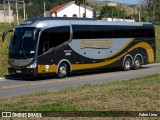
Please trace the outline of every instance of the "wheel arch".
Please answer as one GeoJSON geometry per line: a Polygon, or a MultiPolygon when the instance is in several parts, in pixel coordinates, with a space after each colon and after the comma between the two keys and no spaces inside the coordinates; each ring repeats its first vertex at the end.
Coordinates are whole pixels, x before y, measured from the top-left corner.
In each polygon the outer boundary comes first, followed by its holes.
{"type": "Polygon", "coordinates": [[[65,59],[64,59],[62,60],[58,63],[58,65],[56,71],[56,75],[58,73],[58,69],[61,63],[66,63],[67,64],[69,68],[69,72],[73,71],[72,70],[71,64],[69,60],[65,59]]]}
{"type": "Polygon", "coordinates": [[[133,66],[134,65],[134,61],[133,57],[129,54],[127,54],[123,59],[123,65],[121,66],[124,66],[124,63],[127,57],[129,57],[131,59],[132,65],[133,66]]]}
{"type": "Polygon", "coordinates": [[[134,58],[134,62],[136,58],[136,57],[140,57],[140,58],[142,61],[142,66],[144,64],[144,60],[142,55],[140,54],[136,54],[134,58]]]}

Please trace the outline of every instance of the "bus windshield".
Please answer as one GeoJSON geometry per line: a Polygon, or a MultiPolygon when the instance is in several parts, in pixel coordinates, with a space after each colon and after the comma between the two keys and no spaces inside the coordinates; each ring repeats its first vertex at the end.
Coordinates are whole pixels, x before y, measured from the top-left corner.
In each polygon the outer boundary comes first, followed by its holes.
{"type": "Polygon", "coordinates": [[[15,29],[14,35],[12,37],[10,42],[9,57],[12,59],[22,59],[33,58],[35,54],[36,48],[36,41],[38,40],[34,40],[32,39],[33,33],[35,29],[36,28],[30,27],[26,27],[28,28],[19,28],[15,29]]]}

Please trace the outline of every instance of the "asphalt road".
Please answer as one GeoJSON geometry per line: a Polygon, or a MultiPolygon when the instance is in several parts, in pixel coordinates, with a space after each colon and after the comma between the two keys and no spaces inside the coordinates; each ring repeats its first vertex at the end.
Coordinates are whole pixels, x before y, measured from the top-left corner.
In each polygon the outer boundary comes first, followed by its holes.
{"type": "Polygon", "coordinates": [[[115,70],[103,72],[94,72],[82,74],[79,74],[73,75],[67,78],[62,79],[52,78],[51,77],[39,78],[35,80],[17,79],[18,80],[12,79],[0,79],[0,98],[4,98],[9,97],[22,95],[29,94],[34,92],[47,91],[53,91],[70,87],[76,87],[81,86],[87,84],[97,84],[107,82],[122,80],[126,80],[134,78],[138,78],[140,77],[147,76],[155,74],[160,74],[160,64],[154,64],[150,65],[146,65],[141,68],[143,69],[137,70],[123,71],[119,71],[115,70]]]}

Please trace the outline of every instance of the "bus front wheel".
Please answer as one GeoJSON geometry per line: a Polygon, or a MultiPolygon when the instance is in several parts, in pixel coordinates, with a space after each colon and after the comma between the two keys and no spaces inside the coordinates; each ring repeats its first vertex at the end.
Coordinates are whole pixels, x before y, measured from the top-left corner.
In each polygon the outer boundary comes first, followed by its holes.
{"type": "Polygon", "coordinates": [[[58,68],[58,73],[57,74],[59,78],[64,78],[68,76],[69,71],[68,67],[66,63],[61,63],[58,68]]]}

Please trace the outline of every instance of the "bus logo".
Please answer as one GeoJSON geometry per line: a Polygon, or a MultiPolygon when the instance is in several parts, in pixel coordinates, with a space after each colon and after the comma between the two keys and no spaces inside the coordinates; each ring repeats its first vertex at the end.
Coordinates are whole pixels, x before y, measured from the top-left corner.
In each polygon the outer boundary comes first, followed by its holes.
{"type": "Polygon", "coordinates": [[[107,49],[111,48],[112,44],[113,44],[113,40],[93,40],[95,41],[91,40],[86,40],[88,41],[85,40],[83,41],[81,41],[80,45],[81,49],[89,48],[98,49],[107,49]]]}

